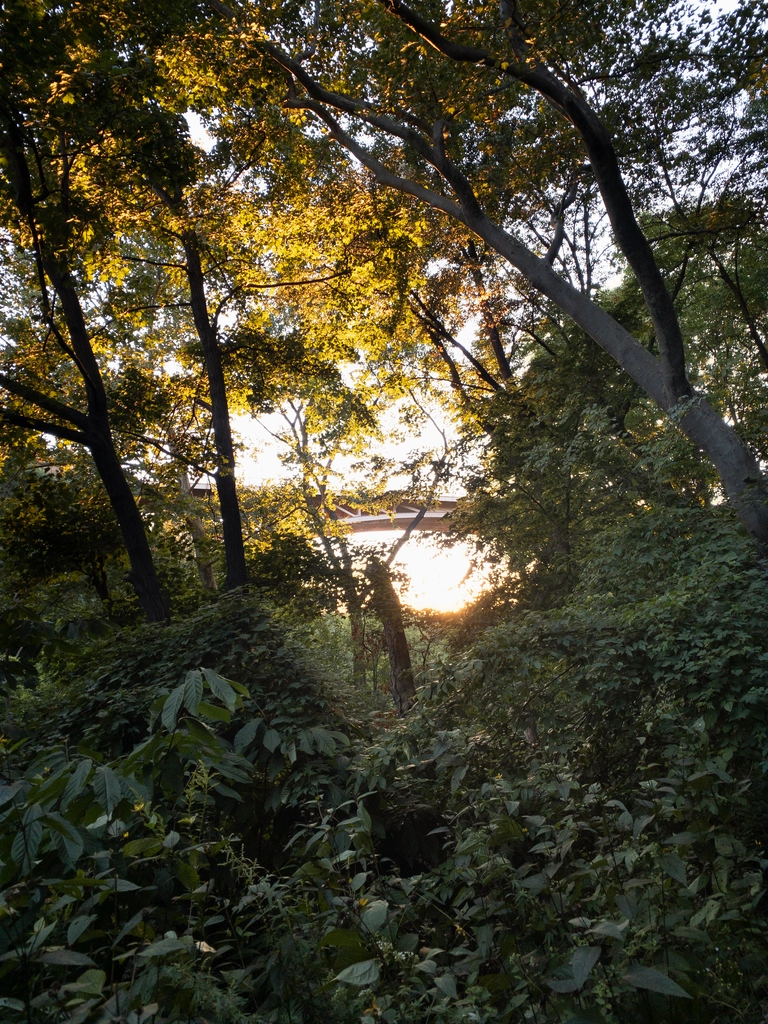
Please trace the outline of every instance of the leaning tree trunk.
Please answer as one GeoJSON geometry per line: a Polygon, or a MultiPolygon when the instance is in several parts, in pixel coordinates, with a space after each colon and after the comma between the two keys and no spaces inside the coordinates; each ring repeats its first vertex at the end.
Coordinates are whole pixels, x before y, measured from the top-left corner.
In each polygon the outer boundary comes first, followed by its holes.
{"type": "Polygon", "coordinates": [[[390,689],[398,715],[403,716],[414,705],[416,698],[415,685],[409,650],[403,622],[401,603],[392,582],[387,566],[380,562],[374,562],[368,572],[372,589],[372,605],[383,626],[390,668],[390,689]]]}
{"type": "MultiPolygon", "coordinates": [[[[569,121],[581,137],[618,245],[639,282],[661,353],[658,360],[601,307],[552,271],[551,259],[539,257],[509,231],[486,216],[469,180],[448,155],[445,120],[417,131],[415,118],[380,116],[369,98],[364,102],[324,89],[300,63],[269,42],[262,47],[308,95],[292,93],[285,102],[288,108],[310,110],[321,120],[330,136],[372,172],[378,183],[415,197],[468,227],[524,276],[526,280],[576,322],[674,419],[683,433],[713,461],[726,494],[757,547],[759,557],[768,561],[768,481],[751,449],[705,399],[694,392],[687,378],[683,340],[674,306],[650,247],[635,217],[610,136],[582,92],[533,59],[524,40],[512,40],[519,57],[518,63],[505,61],[489,51],[453,41],[400,0],[380,0],[385,7],[424,40],[451,60],[482,66],[498,66],[512,78],[534,89],[569,121]],[[338,119],[337,113],[362,118],[366,125],[402,140],[434,168],[453,193],[453,198],[393,171],[338,119]]],[[[238,17],[222,0],[208,0],[226,18],[238,17]]],[[[507,27],[514,37],[514,18],[503,17],[507,27]]]]}

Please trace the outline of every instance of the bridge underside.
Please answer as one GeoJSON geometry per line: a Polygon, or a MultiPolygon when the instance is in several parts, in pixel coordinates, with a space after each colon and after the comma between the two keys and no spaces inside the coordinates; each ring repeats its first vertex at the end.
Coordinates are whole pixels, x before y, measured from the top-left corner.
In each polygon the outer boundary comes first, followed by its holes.
{"type": "MultiPolygon", "coordinates": [[[[407,504],[399,504],[389,511],[371,511],[354,508],[346,505],[338,504],[333,513],[333,518],[348,525],[353,533],[378,532],[407,529],[422,511],[422,506],[407,504]]],[[[447,517],[456,507],[456,499],[443,499],[433,507],[427,510],[414,530],[447,532],[449,525],[447,517]]]]}

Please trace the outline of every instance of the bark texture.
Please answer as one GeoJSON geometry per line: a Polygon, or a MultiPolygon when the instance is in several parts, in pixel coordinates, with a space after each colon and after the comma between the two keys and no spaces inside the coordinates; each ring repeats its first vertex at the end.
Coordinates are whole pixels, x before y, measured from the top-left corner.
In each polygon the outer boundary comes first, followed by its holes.
{"type": "Polygon", "coordinates": [[[415,684],[408,645],[403,622],[401,603],[392,582],[388,568],[384,563],[374,562],[369,571],[369,577],[372,589],[372,604],[375,612],[382,622],[390,669],[390,689],[398,716],[404,716],[416,701],[415,684]]]}
{"type": "Polygon", "coordinates": [[[215,330],[210,320],[207,307],[204,278],[195,232],[188,232],[183,240],[193,316],[197,334],[201,344],[208,378],[217,466],[216,483],[222,518],[222,525],[226,562],[226,587],[231,590],[248,582],[240,512],[235,479],[235,458],[226,388],[220,351],[215,330]]]}

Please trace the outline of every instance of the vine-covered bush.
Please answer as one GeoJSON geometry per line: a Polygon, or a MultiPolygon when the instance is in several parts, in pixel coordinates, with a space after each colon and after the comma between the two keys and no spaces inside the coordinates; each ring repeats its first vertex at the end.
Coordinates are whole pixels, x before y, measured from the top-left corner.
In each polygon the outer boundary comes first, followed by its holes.
{"type": "Polygon", "coordinates": [[[663,555],[621,578],[629,544],[640,567],[648,521],[614,539],[593,562],[594,580],[559,610],[522,616],[485,633],[449,666],[433,667],[416,708],[403,722],[379,715],[350,722],[336,708],[344,686],[323,684],[296,632],[250,595],[231,596],[169,629],[142,628],[49,667],[39,693],[17,698],[14,727],[24,739],[3,741],[3,779],[0,788],[0,1020],[16,1021],[277,1024],[448,1024],[459,1022],[755,1024],[768,1011],[768,930],[764,891],[765,638],[766,584],[727,525],[697,545],[689,519],[652,523],[666,531],[663,555]]]}

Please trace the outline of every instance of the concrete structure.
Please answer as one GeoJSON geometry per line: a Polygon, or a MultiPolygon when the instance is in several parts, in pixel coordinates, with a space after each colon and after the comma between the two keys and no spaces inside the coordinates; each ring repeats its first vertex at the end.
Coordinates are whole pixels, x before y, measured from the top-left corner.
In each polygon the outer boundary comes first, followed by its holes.
{"type": "MultiPolygon", "coordinates": [[[[333,518],[348,525],[353,533],[373,532],[406,529],[422,510],[424,506],[413,503],[400,503],[390,510],[368,510],[338,503],[333,511],[333,518]]],[[[428,508],[415,528],[419,530],[447,532],[449,526],[446,517],[456,508],[457,500],[451,497],[445,497],[434,503],[433,507],[428,508]]]]}

